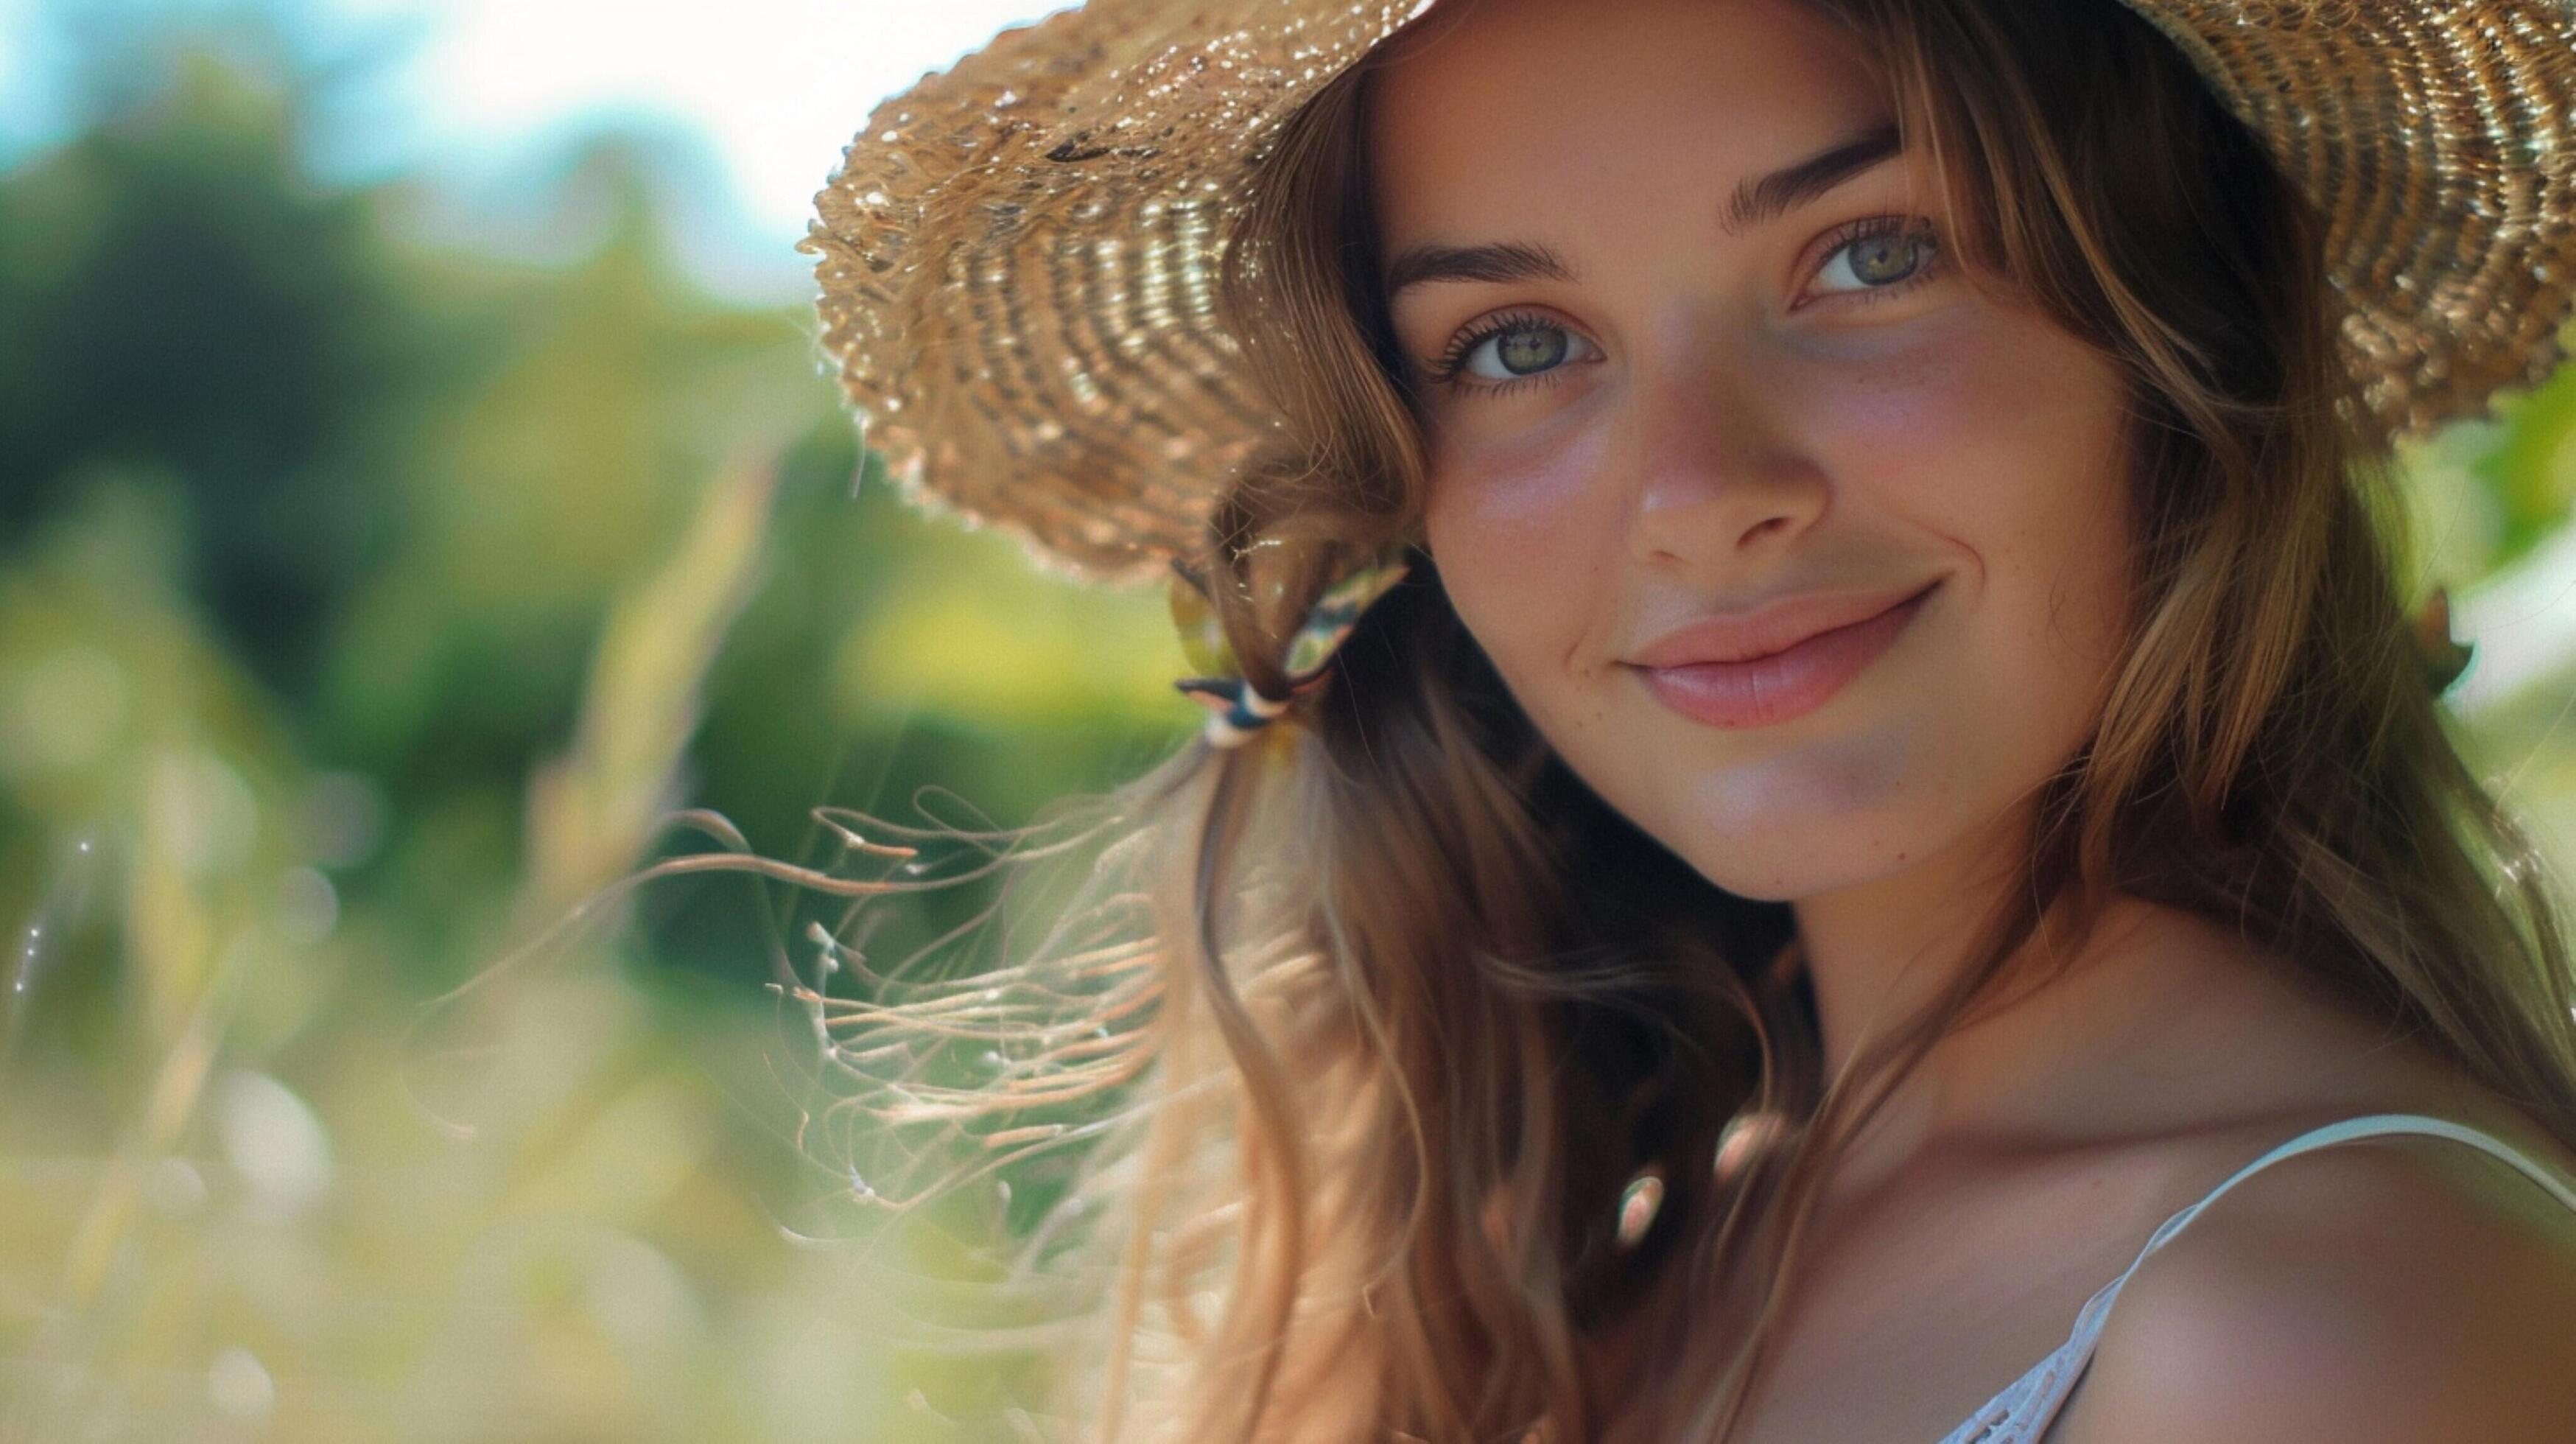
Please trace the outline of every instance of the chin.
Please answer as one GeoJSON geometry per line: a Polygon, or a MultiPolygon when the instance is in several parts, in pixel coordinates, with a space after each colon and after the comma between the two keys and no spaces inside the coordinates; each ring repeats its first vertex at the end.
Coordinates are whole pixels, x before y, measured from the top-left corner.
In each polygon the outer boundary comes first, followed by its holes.
{"type": "Polygon", "coordinates": [[[1858,887],[1904,871],[1923,853],[1912,847],[1890,847],[1883,839],[1822,837],[1784,845],[1778,838],[1743,838],[1705,839],[1682,854],[1703,877],[1731,894],[1758,901],[1787,903],[1858,887]]]}
{"type": "Polygon", "coordinates": [[[1840,765],[1768,769],[1728,768],[1708,775],[1701,786],[1673,788],[1630,815],[1713,884],[1746,899],[1789,902],[1863,886],[1909,871],[1973,831],[1979,808],[1957,811],[1971,768],[1959,767],[1947,778],[1926,776],[1903,760],[1908,750],[1855,746],[1841,751],[1840,765]]]}
{"type": "Polygon", "coordinates": [[[1645,770],[1621,768],[1605,779],[1604,796],[1712,883],[1738,896],[1767,901],[1791,901],[1872,882],[1906,870],[1943,845],[1959,820],[1933,811],[1949,788],[1922,773],[1913,727],[1880,727],[1828,742],[1815,742],[1768,761],[1645,770]]]}

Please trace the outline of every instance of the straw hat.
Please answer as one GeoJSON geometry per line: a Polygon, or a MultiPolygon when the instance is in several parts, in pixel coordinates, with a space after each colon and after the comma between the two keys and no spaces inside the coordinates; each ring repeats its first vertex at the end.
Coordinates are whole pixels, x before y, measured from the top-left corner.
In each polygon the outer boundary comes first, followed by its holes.
{"type": "MultiPolygon", "coordinates": [[[[1217,314],[1214,268],[1249,174],[1294,108],[1429,5],[1429,0],[1093,0],[995,40],[877,107],[848,151],[802,247],[816,254],[825,345],[874,445],[914,500],[1023,534],[1041,559],[1083,576],[1121,583],[1166,577],[1168,560],[1197,554],[1207,509],[1274,422],[1241,373],[1239,349],[1217,314]]],[[[2392,437],[2482,409],[2495,390],[2539,379],[2554,363],[2576,288],[2576,0],[2123,0],[2176,42],[2328,217],[2329,275],[2345,307],[2341,341],[2370,427],[2392,437]]]]}

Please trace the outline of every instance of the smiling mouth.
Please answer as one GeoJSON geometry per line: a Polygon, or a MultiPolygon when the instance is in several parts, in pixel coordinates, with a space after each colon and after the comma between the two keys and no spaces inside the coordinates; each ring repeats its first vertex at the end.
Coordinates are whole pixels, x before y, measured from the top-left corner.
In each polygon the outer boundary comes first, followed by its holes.
{"type": "Polygon", "coordinates": [[[1744,660],[1633,668],[1648,688],[1669,707],[1705,725],[1731,730],[1776,725],[1820,708],[1889,647],[1942,586],[1937,582],[1869,618],[1817,633],[1774,652],[1744,660]]]}

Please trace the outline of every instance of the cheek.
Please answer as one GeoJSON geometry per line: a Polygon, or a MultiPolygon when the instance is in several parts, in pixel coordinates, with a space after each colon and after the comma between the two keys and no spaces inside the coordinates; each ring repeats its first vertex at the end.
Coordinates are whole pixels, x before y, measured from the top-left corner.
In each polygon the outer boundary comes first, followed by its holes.
{"type": "Polygon", "coordinates": [[[2023,650],[2052,634],[2096,665],[2106,637],[2121,626],[2129,567],[2130,506],[2123,466],[2124,389],[2113,365],[2066,334],[2031,318],[1987,314],[1874,364],[1811,377],[1800,394],[1816,402],[1803,428],[1853,509],[1871,513],[1899,534],[1911,534],[1968,571],[1980,594],[1977,620],[1994,630],[1987,639],[2023,650]]]}
{"type": "Polygon", "coordinates": [[[1595,537],[1615,523],[1614,479],[1603,474],[1606,454],[1594,406],[1574,406],[1524,426],[1435,426],[1426,439],[1430,477],[1426,505],[1426,529],[1435,552],[1445,544],[1483,559],[1563,557],[1572,536],[1595,537]]]}
{"type": "Polygon", "coordinates": [[[1922,720],[1925,754],[1975,791],[1954,802],[1979,812],[2055,770],[2089,735],[2125,640],[2133,563],[2129,487],[2124,471],[2124,387],[2114,365],[2054,327],[1989,315],[1949,335],[1937,355],[1900,356],[1831,388],[1832,421],[1811,431],[1832,454],[1825,464],[1852,500],[1953,571],[1959,595],[1935,665],[1911,675],[1921,692],[1901,708],[1922,720]],[[2018,719],[2010,729],[1991,725],[2001,715],[2018,719]]]}
{"type": "Polygon", "coordinates": [[[1517,690],[1522,678],[1562,664],[1581,646],[1598,598],[1615,582],[1616,489],[1601,472],[1602,450],[1597,434],[1574,425],[1482,443],[1433,438],[1424,518],[1426,541],[1460,617],[1517,690]]]}

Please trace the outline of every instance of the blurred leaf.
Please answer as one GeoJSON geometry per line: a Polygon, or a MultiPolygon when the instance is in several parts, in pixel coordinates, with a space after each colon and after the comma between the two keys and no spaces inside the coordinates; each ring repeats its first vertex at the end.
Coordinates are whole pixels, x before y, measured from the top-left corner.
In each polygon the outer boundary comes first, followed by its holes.
{"type": "Polygon", "coordinates": [[[1038,726],[1070,714],[1112,715],[1145,721],[1181,718],[1191,708],[1169,685],[1184,665],[1163,594],[1085,587],[1041,573],[1027,563],[1017,543],[993,532],[934,535],[903,561],[892,595],[866,628],[851,632],[832,679],[835,704],[845,718],[873,709],[919,706],[1002,725],[1038,726]]]}
{"type": "MultiPolygon", "coordinates": [[[[2541,384],[2523,395],[2499,401],[2502,432],[2477,464],[2477,477],[2495,499],[2500,527],[2495,565],[2510,563],[2567,523],[2572,508],[2576,508],[2576,366],[2563,366],[2541,384]]],[[[2569,327],[2568,336],[2576,343],[2576,327],[2569,327]]]]}
{"type": "Polygon", "coordinates": [[[635,864],[654,825],[677,801],[675,769],[698,720],[699,686],[727,629],[749,595],[765,557],[764,543],[777,476],[773,466],[739,461],[709,484],[698,513],[668,563],[613,604],[597,654],[572,755],[541,770],[531,782],[523,908],[532,920],[551,916],[635,864]]]}

